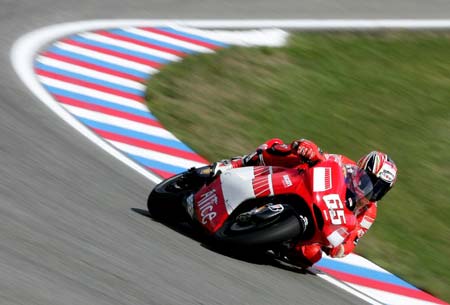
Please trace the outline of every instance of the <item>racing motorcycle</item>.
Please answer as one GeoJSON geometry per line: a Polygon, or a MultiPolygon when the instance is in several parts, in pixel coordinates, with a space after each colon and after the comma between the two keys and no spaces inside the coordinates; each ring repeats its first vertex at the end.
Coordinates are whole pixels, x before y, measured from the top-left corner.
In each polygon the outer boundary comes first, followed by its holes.
{"type": "Polygon", "coordinates": [[[335,247],[342,243],[346,236],[356,226],[356,219],[353,212],[358,196],[366,196],[370,190],[370,180],[364,171],[344,171],[340,165],[332,161],[323,161],[311,167],[303,166],[291,168],[268,166],[251,166],[231,169],[213,176],[213,165],[192,169],[169,178],[156,185],[148,197],[148,209],[153,218],[175,222],[188,221],[200,227],[217,241],[237,245],[268,249],[277,249],[290,242],[305,244],[319,243],[324,247],[335,247]],[[365,186],[361,187],[363,181],[365,186]]]}

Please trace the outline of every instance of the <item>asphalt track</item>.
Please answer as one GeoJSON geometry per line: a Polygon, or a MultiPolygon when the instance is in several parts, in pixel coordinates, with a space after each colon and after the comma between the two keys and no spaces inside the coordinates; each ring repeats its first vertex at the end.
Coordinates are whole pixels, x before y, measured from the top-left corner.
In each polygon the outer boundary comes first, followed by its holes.
{"type": "Polygon", "coordinates": [[[184,231],[177,231],[155,222],[139,212],[145,208],[146,197],[151,187],[146,179],[109,155],[80,135],[30,94],[13,71],[9,57],[10,48],[17,38],[34,29],[57,23],[89,19],[134,18],[198,18],[202,19],[229,18],[449,18],[450,3],[446,1],[375,1],[371,3],[359,1],[319,1],[309,2],[296,0],[272,1],[206,1],[202,0],[116,1],[20,0],[0,0],[0,248],[0,304],[7,304],[297,304],[364,304],[361,300],[312,275],[295,272],[260,262],[247,261],[229,257],[211,250],[184,231]]]}

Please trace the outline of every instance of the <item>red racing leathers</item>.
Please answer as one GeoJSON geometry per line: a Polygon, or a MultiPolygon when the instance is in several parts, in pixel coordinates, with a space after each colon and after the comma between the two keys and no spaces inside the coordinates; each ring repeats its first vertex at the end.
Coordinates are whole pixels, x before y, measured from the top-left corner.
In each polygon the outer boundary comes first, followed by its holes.
{"type": "MultiPolygon", "coordinates": [[[[262,165],[287,167],[290,168],[308,164],[311,159],[314,161],[333,160],[343,167],[347,165],[357,165],[354,161],[342,155],[323,153],[318,148],[313,142],[306,140],[293,141],[290,145],[286,145],[281,139],[271,139],[259,146],[256,151],[246,156],[233,159],[226,165],[224,169],[233,167],[254,166],[262,165]],[[303,141],[307,141],[306,145],[298,145],[303,141]]],[[[368,230],[375,220],[376,216],[377,208],[376,202],[371,202],[367,201],[363,206],[356,207],[354,211],[357,221],[357,226],[346,238],[341,245],[331,248],[323,248],[320,244],[299,245],[293,245],[291,249],[287,254],[288,258],[294,262],[305,267],[312,265],[321,259],[322,255],[322,250],[332,257],[343,257],[352,252],[358,241],[368,230]]]]}

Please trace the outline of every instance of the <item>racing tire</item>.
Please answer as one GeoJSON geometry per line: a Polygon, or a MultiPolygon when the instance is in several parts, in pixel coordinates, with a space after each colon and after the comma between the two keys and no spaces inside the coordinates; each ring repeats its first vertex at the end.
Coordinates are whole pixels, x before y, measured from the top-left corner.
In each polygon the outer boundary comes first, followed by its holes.
{"type": "Polygon", "coordinates": [[[175,186],[186,173],[180,173],[163,181],[155,186],[148,197],[147,203],[147,207],[150,214],[154,219],[172,222],[177,222],[183,220],[187,215],[182,205],[182,199],[190,192],[185,189],[177,189],[175,186]]]}
{"type": "Polygon", "coordinates": [[[215,233],[215,239],[219,241],[242,246],[259,247],[270,247],[270,246],[281,242],[286,241],[298,236],[303,231],[303,227],[296,215],[292,213],[289,212],[278,215],[275,219],[270,219],[266,222],[257,224],[253,226],[239,228],[236,224],[236,220],[235,218],[230,222],[227,223],[215,233]]]}

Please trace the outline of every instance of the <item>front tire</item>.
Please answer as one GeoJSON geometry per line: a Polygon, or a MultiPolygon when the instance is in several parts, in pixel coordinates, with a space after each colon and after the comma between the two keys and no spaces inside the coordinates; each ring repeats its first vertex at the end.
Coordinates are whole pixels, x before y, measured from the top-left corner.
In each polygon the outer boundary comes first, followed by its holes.
{"type": "Polygon", "coordinates": [[[258,247],[269,247],[272,245],[295,238],[303,231],[303,227],[298,218],[292,209],[287,208],[286,211],[280,214],[259,223],[246,225],[239,224],[239,222],[236,215],[214,234],[217,240],[232,244],[243,246],[258,247]]]}

